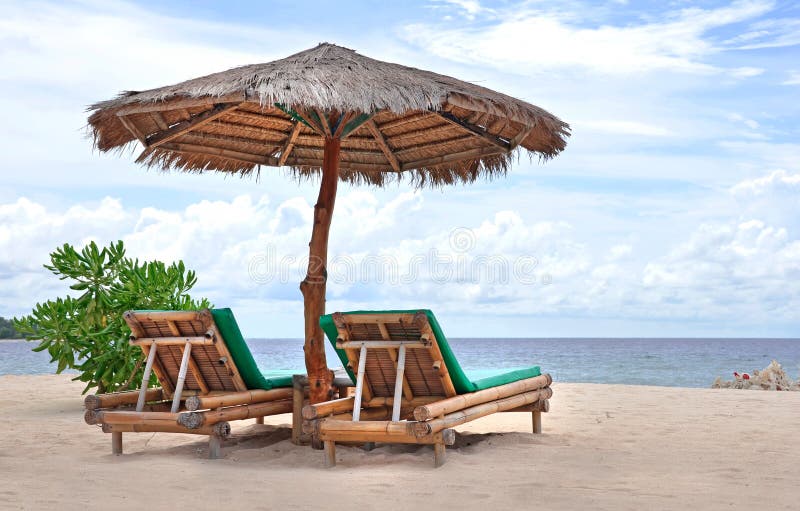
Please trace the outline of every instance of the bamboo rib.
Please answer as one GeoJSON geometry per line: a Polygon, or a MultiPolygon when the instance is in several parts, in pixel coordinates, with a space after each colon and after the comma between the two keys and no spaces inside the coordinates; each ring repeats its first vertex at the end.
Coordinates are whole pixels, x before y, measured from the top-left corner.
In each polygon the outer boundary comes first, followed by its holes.
{"type": "Polygon", "coordinates": [[[193,411],[259,403],[287,399],[292,398],[293,388],[279,388],[270,390],[252,390],[209,396],[194,396],[187,398],[185,405],[188,411],[193,411]]]}
{"type": "Polygon", "coordinates": [[[505,398],[514,395],[546,387],[552,383],[552,378],[548,373],[535,377],[467,394],[459,395],[419,407],[414,410],[414,418],[418,421],[425,421],[438,416],[444,415],[476,405],[505,398]]]}
{"type": "Polygon", "coordinates": [[[552,390],[547,387],[542,389],[512,396],[507,398],[485,403],[458,411],[430,421],[413,423],[413,428],[416,435],[422,437],[427,436],[447,428],[457,426],[484,416],[533,403],[541,399],[547,399],[552,396],[552,390]]]}

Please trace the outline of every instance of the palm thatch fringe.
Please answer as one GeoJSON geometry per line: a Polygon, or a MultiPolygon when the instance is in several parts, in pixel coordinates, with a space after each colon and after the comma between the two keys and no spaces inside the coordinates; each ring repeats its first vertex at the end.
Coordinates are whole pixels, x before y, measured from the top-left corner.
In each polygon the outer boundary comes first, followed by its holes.
{"type": "Polygon", "coordinates": [[[418,186],[464,183],[505,174],[518,147],[542,159],[552,158],[565,148],[570,126],[541,108],[477,85],[427,71],[371,59],[346,48],[326,43],[275,62],[245,66],[144,92],[124,92],[114,99],[91,104],[89,122],[96,149],[105,152],[143,143],[145,150],[136,161],[150,167],[198,172],[209,171],[248,174],[260,166],[288,166],[300,178],[318,173],[322,162],[323,135],[317,122],[294,122],[306,115],[341,113],[344,118],[368,121],[369,125],[358,125],[342,142],[341,180],[380,186],[406,175],[418,186]]]}

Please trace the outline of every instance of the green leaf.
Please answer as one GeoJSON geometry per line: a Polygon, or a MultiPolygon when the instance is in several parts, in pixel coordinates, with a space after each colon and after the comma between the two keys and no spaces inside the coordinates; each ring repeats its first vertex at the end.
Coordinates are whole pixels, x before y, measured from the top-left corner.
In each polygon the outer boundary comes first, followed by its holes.
{"type": "Polygon", "coordinates": [[[126,257],[126,250],[122,241],[117,241],[101,248],[94,241],[79,250],[68,244],[62,245],[50,254],[50,263],[43,266],[60,279],[66,281],[68,289],[84,292],[77,298],[67,296],[36,304],[29,315],[13,320],[14,327],[26,340],[40,342],[31,350],[39,352],[47,350],[56,365],[57,373],[70,368],[80,371],[76,379],[88,383],[83,393],[96,386],[100,391],[113,390],[126,382],[141,351],[127,344],[127,338],[130,332],[122,317],[125,311],[133,309],[201,308],[211,306],[206,298],[193,299],[187,294],[196,283],[195,271],[187,270],[182,260],[168,265],[158,261],[141,261],[126,257]]]}

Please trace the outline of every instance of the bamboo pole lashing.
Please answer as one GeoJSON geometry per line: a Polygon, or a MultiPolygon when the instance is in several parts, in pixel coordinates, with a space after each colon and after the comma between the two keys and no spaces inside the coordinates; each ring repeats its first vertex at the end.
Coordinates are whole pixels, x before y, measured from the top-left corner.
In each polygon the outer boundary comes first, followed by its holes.
{"type": "Polygon", "coordinates": [[[552,383],[552,379],[548,373],[538,376],[466,394],[462,394],[418,407],[414,412],[414,418],[418,421],[425,421],[438,416],[451,413],[472,406],[508,397],[514,395],[546,387],[552,383]]]}

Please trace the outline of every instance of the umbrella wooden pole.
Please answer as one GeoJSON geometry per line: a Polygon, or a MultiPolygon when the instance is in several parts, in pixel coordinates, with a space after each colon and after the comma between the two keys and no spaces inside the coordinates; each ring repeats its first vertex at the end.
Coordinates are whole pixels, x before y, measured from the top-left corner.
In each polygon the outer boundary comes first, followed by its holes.
{"type": "Polygon", "coordinates": [[[300,287],[304,300],[305,338],[304,352],[309,384],[310,404],[328,401],[332,396],[333,371],[328,370],[324,346],[324,334],[319,324],[319,318],[325,314],[325,302],[327,271],[327,254],[329,233],[339,177],[339,158],[341,138],[325,137],[322,176],[318,199],[314,209],[314,219],[311,240],[309,244],[309,257],[307,274],[300,287]]]}

